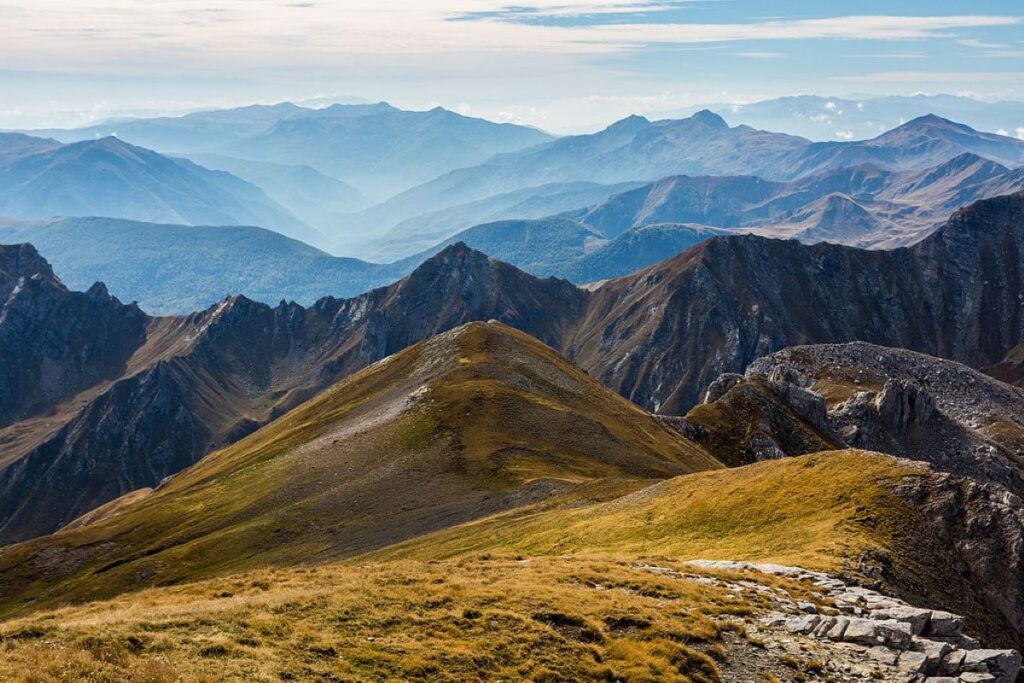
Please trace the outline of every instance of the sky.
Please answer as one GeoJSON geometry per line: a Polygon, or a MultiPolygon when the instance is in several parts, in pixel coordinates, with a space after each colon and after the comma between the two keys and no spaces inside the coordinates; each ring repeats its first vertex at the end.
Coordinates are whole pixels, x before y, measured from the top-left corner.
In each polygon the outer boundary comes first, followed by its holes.
{"type": "Polygon", "coordinates": [[[929,93],[955,93],[990,99],[1024,99],[1024,3],[1015,0],[519,0],[29,0],[0,0],[0,128],[21,128],[77,125],[116,116],[183,112],[200,108],[348,95],[414,109],[442,106],[471,115],[533,125],[560,133],[591,129],[632,113],[646,114],[714,102],[748,102],[796,93],[834,96],[929,93]]]}

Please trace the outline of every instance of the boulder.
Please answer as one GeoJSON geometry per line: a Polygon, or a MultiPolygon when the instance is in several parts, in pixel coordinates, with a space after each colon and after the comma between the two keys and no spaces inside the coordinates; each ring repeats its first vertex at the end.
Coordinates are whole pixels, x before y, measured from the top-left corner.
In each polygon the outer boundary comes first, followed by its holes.
{"type": "Polygon", "coordinates": [[[926,673],[927,665],[927,656],[923,653],[911,651],[905,651],[900,653],[897,663],[897,667],[901,670],[910,673],[926,673]]]}
{"type": "Polygon", "coordinates": [[[1021,665],[1021,657],[1019,653],[1013,650],[978,649],[967,651],[961,667],[961,671],[987,673],[995,676],[998,681],[1006,681],[1011,683],[1017,680],[1021,665]]]}
{"type": "Polygon", "coordinates": [[[721,375],[709,385],[703,400],[704,403],[711,403],[717,401],[731,389],[744,379],[742,375],[731,373],[726,373],[721,375]]]}
{"type": "Polygon", "coordinates": [[[938,610],[931,611],[929,620],[923,633],[928,636],[947,637],[956,637],[961,634],[964,624],[964,620],[962,616],[938,610]]]}
{"type": "Polygon", "coordinates": [[[906,649],[911,645],[912,635],[910,625],[893,620],[877,620],[865,618],[851,618],[843,636],[843,641],[866,645],[884,645],[898,649],[906,649]]]}
{"type": "Polygon", "coordinates": [[[795,633],[808,634],[816,627],[821,619],[818,615],[803,615],[789,619],[786,623],[786,628],[790,631],[795,633]]]}
{"type": "Polygon", "coordinates": [[[962,683],[996,683],[999,679],[991,674],[978,672],[965,672],[957,679],[962,683]]]}
{"type": "Polygon", "coordinates": [[[876,646],[868,649],[867,653],[868,657],[882,664],[889,666],[895,666],[899,658],[899,652],[880,646],[876,646]]]}
{"type": "Polygon", "coordinates": [[[949,643],[916,637],[912,640],[911,647],[912,650],[923,653],[926,658],[926,662],[925,673],[934,673],[938,672],[942,661],[953,648],[949,643]]]}
{"type": "Polygon", "coordinates": [[[963,650],[954,649],[944,656],[940,664],[939,673],[944,674],[955,675],[959,673],[967,652],[963,650]]]}
{"type": "Polygon", "coordinates": [[[891,620],[896,620],[910,624],[911,628],[912,634],[916,636],[922,634],[927,626],[933,611],[925,609],[908,606],[897,606],[879,609],[872,612],[871,617],[876,619],[891,620]]]}

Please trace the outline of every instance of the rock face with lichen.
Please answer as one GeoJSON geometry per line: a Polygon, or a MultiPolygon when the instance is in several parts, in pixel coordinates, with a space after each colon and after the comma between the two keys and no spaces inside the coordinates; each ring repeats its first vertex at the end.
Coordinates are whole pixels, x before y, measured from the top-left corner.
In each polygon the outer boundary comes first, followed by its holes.
{"type": "Polygon", "coordinates": [[[748,367],[743,381],[767,386],[775,398],[817,432],[836,443],[929,462],[935,469],[1001,485],[1020,495],[1024,493],[1024,392],[961,364],[899,349],[859,343],[792,347],[757,360],[748,367]]]}

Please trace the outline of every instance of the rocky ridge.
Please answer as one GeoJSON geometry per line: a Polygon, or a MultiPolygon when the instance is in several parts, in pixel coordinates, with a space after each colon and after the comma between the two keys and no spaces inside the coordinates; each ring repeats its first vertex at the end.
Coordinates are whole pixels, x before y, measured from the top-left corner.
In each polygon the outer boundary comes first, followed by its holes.
{"type": "MultiPolygon", "coordinates": [[[[1024,193],[978,203],[960,212],[942,230],[910,249],[878,252],[744,236],[714,238],[657,266],[587,291],[560,280],[535,278],[458,243],[446,249],[399,282],[350,299],[323,298],[309,308],[284,302],[273,308],[235,295],[202,312],[176,318],[151,318],[114,300],[100,287],[78,296],[55,285],[47,288],[57,302],[91,301],[111,319],[101,330],[89,331],[103,316],[83,315],[81,308],[30,307],[47,325],[27,331],[16,327],[10,311],[0,329],[1,351],[25,377],[8,383],[45,387],[56,370],[74,376],[59,392],[35,403],[39,418],[0,428],[9,460],[25,462],[0,472],[1,501],[11,501],[0,512],[0,543],[47,532],[118,495],[149,486],[219,446],[237,440],[348,375],[425,338],[471,321],[496,319],[535,336],[631,401],[660,414],[678,415],[699,401],[702,389],[723,373],[743,371],[755,358],[806,341],[844,342],[856,339],[919,350],[977,366],[998,362],[1024,335],[1024,316],[1018,302],[1024,294],[1024,261],[1016,245],[1024,241],[1024,193]],[[118,472],[99,492],[68,497],[37,488],[50,481],[54,489],[80,491],[96,471],[118,472]],[[45,364],[32,361],[51,339],[76,330],[83,330],[45,364]],[[80,378],[75,363],[101,347],[112,358],[87,363],[90,373],[80,378]],[[181,429],[173,434],[160,428],[156,415],[172,415],[181,429]],[[27,500],[46,500],[21,521],[12,521],[27,500]],[[100,419],[109,430],[99,443],[89,436],[100,419]],[[116,329],[114,345],[91,343],[116,329]]],[[[1000,458],[992,457],[993,478],[1008,484],[1012,469],[999,475],[1000,458]]],[[[20,293],[9,311],[29,301],[20,293]]],[[[905,400],[892,393],[895,408],[905,400]]],[[[6,396],[25,395],[5,388],[6,396]]]]}
{"type": "MultiPolygon", "coordinates": [[[[102,348],[115,354],[116,372],[71,384],[39,408],[43,411],[59,410],[42,421],[19,423],[0,433],[0,442],[8,440],[11,464],[0,470],[0,542],[17,541],[54,530],[98,505],[136,489],[153,486],[218,447],[240,439],[352,373],[424,339],[470,321],[495,319],[525,330],[551,345],[561,346],[566,333],[565,320],[578,316],[587,294],[564,281],[536,279],[460,245],[446,250],[397,283],[351,299],[323,298],[310,308],[284,302],[273,308],[236,295],[203,312],[172,318],[149,318],[132,306],[116,324],[55,305],[57,313],[36,305],[30,309],[55,329],[74,330],[78,324],[101,328],[45,362],[60,368],[63,358],[88,359],[87,349],[102,348]],[[107,346],[90,346],[106,332],[118,337],[107,346]],[[118,324],[135,326],[132,334],[124,333],[118,324]]],[[[5,357],[32,359],[41,347],[27,340],[48,338],[45,330],[24,334],[11,315],[0,327],[0,349],[5,357]]],[[[53,284],[52,295],[60,301],[91,301],[105,290],[78,295],[53,284]]],[[[42,379],[42,370],[24,362],[4,366],[42,379]]],[[[107,367],[95,361],[86,365],[94,371],[107,367]]],[[[1,395],[19,396],[12,388],[1,395]]]]}
{"type": "Polygon", "coordinates": [[[699,401],[701,392],[724,372],[742,372],[755,359],[788,346],[810,343],[839,343],[857,340],[914,350],[980,367],[999,362],[1024,335],[1024,312],[1019,305],[1024,293],[1024,264],[1019,245],[1024,243],[1024,193],[979,202],[960,211],[939,231],[913,247],[885,252],[861,250],[827,244],[811,245],[747,236],[715,237],[661,264],[597,287],[568,354],[605,383],[632,400],[663,414],[681,414],[699,401]]]}

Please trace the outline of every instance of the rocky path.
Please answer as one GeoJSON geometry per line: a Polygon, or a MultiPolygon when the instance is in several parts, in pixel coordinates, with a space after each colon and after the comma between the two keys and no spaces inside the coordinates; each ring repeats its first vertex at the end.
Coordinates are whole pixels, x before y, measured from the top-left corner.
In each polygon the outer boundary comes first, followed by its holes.
{"type": "MultiPolygon", "coordinates": [[[[771,607],[743,618],[743,635],[725,639],[727,650],[720,663],[723,681],[833,681],[876,680],[909,683],[1016,683],[1021,669],[1021,656],[1017,651],[988,649],[964,632],[965,618],[949,612],[917,607],[870,589],[849,584],[828,574],[779,565],[724,561],[694,561],[690,563],[699,574],[685,574],[687,579],[727,586],[734,591],[757,592],[771,607]],[[814,602],[795,600],[787,592],[756,581],[735,579],[733,572],[757,572],[805,584],[818,597],[814,602]]],[[[670,576],[677,570],[644,563],[643,569],[670,576]]]]}

